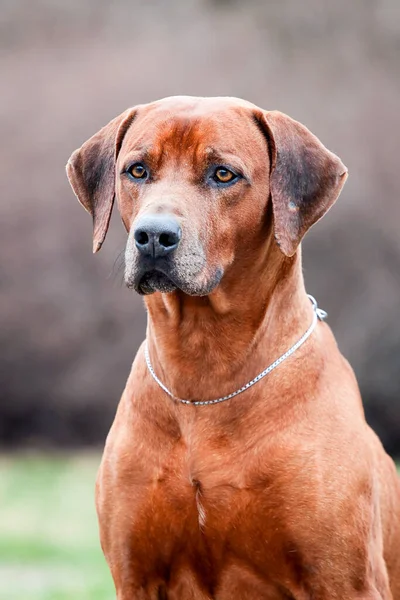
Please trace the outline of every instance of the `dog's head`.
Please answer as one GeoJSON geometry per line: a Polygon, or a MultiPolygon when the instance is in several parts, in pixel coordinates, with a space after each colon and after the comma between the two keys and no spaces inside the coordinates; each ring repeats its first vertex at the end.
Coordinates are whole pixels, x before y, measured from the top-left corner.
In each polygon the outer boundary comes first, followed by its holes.
{"type": "Polygon", "coordinates": [[[127,110],[102,129],[72,154],[67,166],[67,173],[76,196],[93,218],[94,230],[94,252],[99,250],[105,238],[115,197],[128,234],[125,277],[127,285],[145,295],[156,291],[170,292],[178,288],[189,295],[206,295],[216,288],[226,272],[236,264],[253,260],[268,230],[272,230],[283,255],[293,256],[306,232],[335,202],[346,179],[347,170],[338,157],[331,153],[304,126],[281,113],[264,111],[245,101],[229,98],[174,97],[127,110]]]}

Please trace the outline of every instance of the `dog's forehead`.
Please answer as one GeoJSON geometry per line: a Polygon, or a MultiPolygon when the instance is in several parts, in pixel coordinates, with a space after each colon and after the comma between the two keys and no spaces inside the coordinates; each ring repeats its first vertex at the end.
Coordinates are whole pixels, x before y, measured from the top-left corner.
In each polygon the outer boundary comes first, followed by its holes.
{"type": "Polygon", "coordinates": [[[135,117],[124,145],[126,149],[141,147],[157,152],[169,145],[181,150],[191,148],[201,149],[205,152],[218,148],[224,151],[232,151],[240,146],[245,138],[259,137],[259,132],[255,124],[253,116],[260,109],[249,102],[235,98],[225,97],[205,98],[182,96],[168,98],[137,107],[135,117]]]}

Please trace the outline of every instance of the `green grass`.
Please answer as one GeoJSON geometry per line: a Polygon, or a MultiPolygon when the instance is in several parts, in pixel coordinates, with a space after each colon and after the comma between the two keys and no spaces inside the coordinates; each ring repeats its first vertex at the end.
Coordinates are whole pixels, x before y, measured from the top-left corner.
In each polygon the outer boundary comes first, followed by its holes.
{"type": "Polygon", "coordinates": [[[111,578],[100,548],[94,504],[94,482],[100,458],[96,456],[34,456],[0,457],[0,600],[115,600],[115,593],[111,578]]]}

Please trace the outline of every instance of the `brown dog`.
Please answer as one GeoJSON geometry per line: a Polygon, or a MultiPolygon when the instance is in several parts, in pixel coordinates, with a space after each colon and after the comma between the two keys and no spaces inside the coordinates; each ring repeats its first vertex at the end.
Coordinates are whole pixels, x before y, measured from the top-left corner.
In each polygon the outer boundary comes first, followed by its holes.
{"type": "Polygon", "coordinates": [[[87,141],[69,160],[68,175],[76,196],[94,219],[94,252],[103,245],[115,195],[127,231],[126,284],[145,296],[148,313],[147,349],[143,345],[137,354],[109,436],[97,482],[97,502],[102,546],[114,579],[118,599],[317,600],[400,600],[400,486],[393,463],[365,421],[360,396],[352,370],[341,355],[329,327],[319,322],[307,341],[266,376],[237,395],[216,404],[195,404],[227,395],[245,385],[296,343],[316,319],[304,289],[299,244],[305,233],[335,202],[348,175],[343,163],[302,125],[279,112],[266,112],[249,103],[231,98],[212,99],[176,97],[128,110],[87,141]],[[174,396],[175,400],[156,382],[150,370],[174,396]]]}

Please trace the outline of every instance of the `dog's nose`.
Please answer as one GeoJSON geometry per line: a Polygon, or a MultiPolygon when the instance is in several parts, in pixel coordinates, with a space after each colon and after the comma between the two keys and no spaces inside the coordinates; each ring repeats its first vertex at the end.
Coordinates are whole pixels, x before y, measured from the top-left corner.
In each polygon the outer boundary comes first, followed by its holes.
{"type": "Polygon", "coordinates": [[[178,247],[182,234],[180,226],[176,218],[171,215],[156,215],[144,215],[136,224],[134,232],[134,237],[136,245],[141,254],[155,258],[161,257],[171,253],[178,247]]]}

